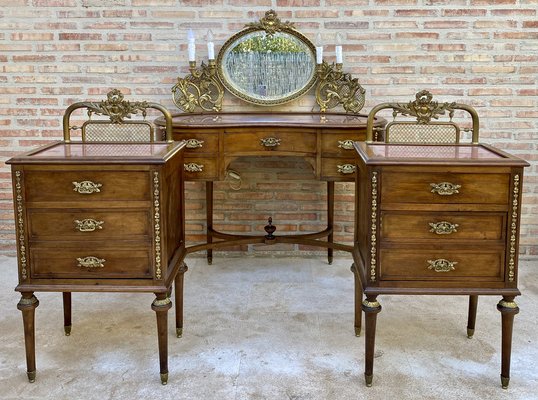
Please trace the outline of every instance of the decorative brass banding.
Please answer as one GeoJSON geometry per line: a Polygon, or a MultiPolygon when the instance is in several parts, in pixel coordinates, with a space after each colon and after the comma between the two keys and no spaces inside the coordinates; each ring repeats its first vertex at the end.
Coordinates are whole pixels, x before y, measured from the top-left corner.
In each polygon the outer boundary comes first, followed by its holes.
{"type": "Polygon", "coordinates": [[[459,227],[459,224],[454,224],[447,221],[441,221],[439,222],[430,222],[429,225],[431,227],[430,232],[434,233],[438,235],[444,235],[451,234],[457,232],[457,228],[459,227]]]}
{"type": "Polygon", "coordinates": [[[155,251],[155,276],[159,281],[162,277],[161,268],[161,245],[160,212],[160,193],[159,172],[154,171],[153,185],[154,193],[153,191],[154,205],[154,231],[155,235],[154,239],[155,251]]]}
{"type": "Polygon", "coordinates": [[[101,259],[97,257],[93,256],[87,256],[85,257],[77,258],[78,263],[77,266],[79,267],[90,268],[104,268],[104,264],[106,261],[105,259],[101,259]]]}
{"type": "Polygon", "coordinates": [[[261,145],[263,145],[265,147],[275,147],[280,145],[281,143],[281,139],[273,137],[266,137],[268,138],[264,138],[260,139],[261,145]]]}
{"type": "Polygon", "coordinates": [[[341,148],[345,150],[353,150],[354,147],[353,146],[354,141],[351,139],[346,139],[348,140],[338,141],[338,148],[341,148]]]}
{"type": "Polygon", "coordinates": [[[436,193],[443,196],[448,195],[458,194],[461,187],[461,185],[448,182],[443,182],[439,183],[430,183],[432,193],[436,193]]]}
{"type": "Polygon", "coordinates": [[[102,226],[104,223],[104,221],[100,221],[90,218],[86,219],[80,220],[75,220],[73,221],[75,225],[75,229],[81,232],[92,232],[96,230],[100,230],[104,228],[102,226]]]}
{"type": "Polygon", "coordinates": [[[519,174],[516,174],[513,179],[513,196],[512,207],[510,241],[510,248],[508,268],[508,278],[510,282],[513,282],[515,278],[515,261],[517,249],[516,246],[516,240],[518,229],[517,222],[519,203],[519,187],[520,179],[519,174]]]}
{"type": "Polygon", "coordinates": [[[26,238],[26,230],[24,216],[23,198],[22,183],[22,172],[19,170],[15,172],[15,192],[16,200],[16,214],[18,233],[17,231],[19,257],[18,258],[20,269],[21,279],[26,281],[27,277],[26,238]]]}
{"type": "Polygon", "coordinates": [[[159,307],[167,305],[171,303],[171,299],[168,297],[167,297],[163,299],[155,299],[152,304],[154,306],[159,307]]]}
{"type": "Polygon", "coordinates": [[[459,263],[458,262],[452,261],[450,261],[446,259],[438,259],[434,260],[427,260],[428,264],[429,264],[428,269],[432,269],[436,272],[449,272],[453,270],[455,270],[455,265],[459,263]]]}
{"type": "Polygon", "coordinates": [[[74,186],[73,191],[75,191],[81,194],[89,194],[101,192],[99,188],[103,187],[101,183],[95,183],[91,181],[87,180],[86,181],[76,182],[71,182],[74,186]]]}
{"type": "Polygon", "coordinates": [[[200,164],[192,163],[186,163],[188,164],[184,164],[184,170],[187,172],[195,173],[198,172],[203,172],[204,165],[200,164]]]}
{"type": "Polygon", "coordinates": [[[337,165],[337,172],[343,174],[351,174],[355,172],[356,170],[356,166],[352,164],[344,164],[342,165],[337,165]]]}
{"type": "Polygon", "coordinates": [[[377,250],[376,246],[377,240],[377,192],[378,194],[377,185],[377,172],[372,172],[371,185],[371,234],[370,263],[370,280],[375,282],[376,278],[376,254],[377,250]]]}
{"type": "Polygon", "coordinates": [[[375,308],[380,307],[380,303],[377,300],[373,301],[369,301],[366,299],[362,301],[362,305],[363,305],[368,308],[375,308]]]}
{"type": "Polygon", "coordinates": [[[38,303],[38,301],[34,294],[29,298],[21,297],[18,304],[24,306],[31,305],[37,303],[38,303]]]}
{"type": "Polygon", "coordinates": [[[186,148],[194,149],[195,148],[199,148],[203,147],[203,145],[204,141],[193,138],[186,140],[186,148]]]}
{"type": "Polygon", "coordinates": [[[500,300],[498,304],[499,307],[509,308],[513,309],[518,308],[517,302],[513,301],[500,300]]]}

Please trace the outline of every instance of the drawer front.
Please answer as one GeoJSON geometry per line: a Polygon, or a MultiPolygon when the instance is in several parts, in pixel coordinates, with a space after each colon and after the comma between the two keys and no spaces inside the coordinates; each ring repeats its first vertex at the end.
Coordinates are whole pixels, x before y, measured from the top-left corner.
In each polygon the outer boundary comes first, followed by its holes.
{"type": "Polygon", "coordinates": [[[433,173],[425,172],[414,173],[383,172],[382,179],[381,200],[386,203],[470,203],[507,204],[509,199],[509,174],[485,174],[433,173]]]}
{"type": "Polygon", "coordinates": [[[352,142],[365,139],[365,135],[361,135],[356,132],[350,132],[336,133],[332,133],[322,132],[321,139],[321,146],[322,156],[333,155],[347,157],[354,157],[355,151],[352,142]]]}
{"type": "Polygon", "coordinates": [[[33,170],[25,172],[25,180],[26,198],[27,202],[38,201],[86,201],[90,202],[108,200],[150,200],[150,176],[147,172],[123,171],[104,172],[92,170],[66,171],[42,171],[33,170]]]}
{"type": "Polygon", "coordinates": [[[152,257],[148,245],[144,244],[133,249],[104,248],[105,242],[100,245],[83,243],[77,248],[63,248],[59,247],[52,249],[47,248],[31,249],[31,272],[33,278],[107,279],[117,279],[128,278],[132,279],[151,278],[152,257]]]}
{"type": "Polygon", "coordinates": [[[184,165],[185,179],[189,181],[204,180],[218,180],[218,169],[217,167],[218,163],[216,158],[200,157],[185,157],[184,161],[184,165]]]}
{"type": "Polygon", "coordinates": [[[504,253],[501,249],[465,250],[455,247],[449,247],[438,250],[432,249],[414,249],[381,248],[380,253],[380,280],[437,280],[441,281],[454,280],[502,281],[504,273],[503,266],[504,253]]]}
{"type": "Polygon", "coordinates": [[[148,210],[121,210],[109,211],[101,209],[83,210],[67,210],[61,211],[34,209],[28,209],[28,228],[30,240],[92,240],[128,238],[130,240],[149,240],[152,234],[152,216],[148,210]]]}
{"type": "Polygon", "coordinates": [[[182,133],[174,133],[174,140],[180,141],[181,140],[186,140],[185,154],[193,154],[207,153],[214,154],[218,152],[218,141],[219,133],[209,133],[186,132],[182,133]]]}
{"type": "Polygon", "coordinates": [[[356,174],[356,158],[322,158],[321,178],[354,181],[356,174]]]}
{"type": "Polygon", "coordinates": [[[381,213],[381,240],[402,241],[417,240],[430,240],[436,243],[461,240],[504,240],[505,213],[486,214],[474,213],[405,213],[388,211],[381,213]]]}
{"type": "Polygon", "coordinates": [[[316,152],[316,134],[313,132],[307,132],[273,131],[266,131],[238,132],[233,133],[229,132],[225,132],[224,139],[224,153],[242,153],[269,152],[273,151],[284,152],[311,153],[316,152]]]}

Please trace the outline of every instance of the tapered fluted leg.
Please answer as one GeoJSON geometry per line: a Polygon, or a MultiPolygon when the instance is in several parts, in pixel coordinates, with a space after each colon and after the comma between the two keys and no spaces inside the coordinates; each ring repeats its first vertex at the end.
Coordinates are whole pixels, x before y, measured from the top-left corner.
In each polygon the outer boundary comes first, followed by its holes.
{"type": "Polygon", "coordinates": [[[175,306],[176,314],[175,312],[176,322],[176,334],[178,338],[182,337],[183,323],[183,296],[184,278],[184,274],[188,269],[187,265],[183,262],[175,278],[175,306]]]}
{"type": "Polygon", "coordinates": [[[35,380],[36,374],[35,349],[35,310],[39,303],[39,302],[32,292],[23,292],[17,307],[22,313],[23,319],[25,343],[27,370],[28,381],[32,384],[35,380]]]}
{"type": "Polygon", "coordinates": [[[363,297],[362,288],[359,276],[355,264],[352,264],[351,269],[354,275],[354,310],[355,308],[354,325],[355,334],[357,337],[361,335],[362,320],[362,305],[363,297]]]}
{"type": "MultiPolygon", "coordinates": [[[[327,222],[328,228],[334,229],[334,193],[335,185],[334,181],[327,181],[327,222]]],[[[333,261],[333,249],[328,247],[328,264],[331,265],[333,261]]],[[[332,244],[334,235],[332,232],[328,236],[327,241],[332,244]]]]}
{"type": "Polygon", "coordinates": [[[382,307],[376,299],[377,296],[368,296],[362,303],[362,308],[365,313],[365,378],[366,386],[371,386],[373,378],[373,366],[375,346],[375,337],[377,314],[381,311],[382,307]]]}
{"type": "Polygon", "coordinates": [[[71,292],[64,292],[62,293],[63,297],[63,302],[64,324],[64,331],[66,336],[70,336],[72,325],[72,305],[71,292]]]}
{"type": "Polygon", "coordinates": [[[468,338],[472,338],[474,334],[476,318],[478,300],[478,296],[476,295],[470,295],[469,298],[468,319],[467,330],[467,334],[468,338]]]}
{"type": "Polygon", "coordinates": [[[161,383],[166,386],[168,379],[168,350],[167,337],[168,339],[167,330],[167,316],[168,310],[172,307],[172,303],[169,297],[167,297],[166,293],[155,293],[156,298],[153,302],[151,307],[156,313],[157,320],[158,342],[159,353],[160,371],[161,383]]]}
{"type": "MultiPolygon", "coordinates": [[[[206,184],[206,213],[207,235],[207,243],[212,243],[213,214],[213,182],[209,180],[206,184]]],[[[207,262],[210,266],[212,263],[212,249],[207,249],[207,262]]]]}
{"type": "Polygon", "coordinates": [[[501,380],[502,388],[504,389],[508,388],[510,377],[510,368],[511,354],[512,336],[514,316],[519,312],[519,308],[514,300],[514,296],[503,296],[503,299],[497,305],[497,309],[501,312],[502,322],[502,344],[501,367],[501,380]]]}

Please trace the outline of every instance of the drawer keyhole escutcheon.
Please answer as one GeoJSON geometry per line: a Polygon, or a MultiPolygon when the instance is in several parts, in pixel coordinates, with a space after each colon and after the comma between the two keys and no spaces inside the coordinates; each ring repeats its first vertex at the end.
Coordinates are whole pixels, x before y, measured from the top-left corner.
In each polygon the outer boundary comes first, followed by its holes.
{"type": "Polygon", "coordinates": [[[86,181],[76,182],[71,182],[74,186],[73,190],[81,194],[89,194],[96,193],[100,192],[100,188],[102,187],[102,183],[97,183],[87,180],[86,181]]]}
{"type": "Polygon", "coordinates": [[[442,182],[440,183],[430,183],[432,193],[436,193],[443,196],[457,194],[459,193],[458,189],[460,189],[461,185],[448,182],[442,182]]]}
{"type": "Polygon", "coordinates": [[[451,234],[457,232],[457,228],[459,227],[459,224],[454,224],[447,221],[441,221],[439,222],[430,222],[429,225],[431,227],[430,232],[434,233],[438,235],[442,235],[451,234]]]}
{"type": "Polygon", "coordinates": [[[103,268],[106,261],[105,259],[101,259],[97,257],[93,256],[86,256],[88,257],[83,257],[75,259],[79,262],[78,263],[77,266],[91,269],[94,268],[103,268]]]}
{"type": "Polygon", "coordinates": [[[266,137],[268,138],[264,138],[260,139],[261,144],[265,147],[275,147],[280,145],[281,143],[281,139],[273,137],[266,137]]]}
{"type": "Polygon", "coordinates": [[[74,220],[75,225],[75,229],[81,232],[92,232],[99,229],[103,229],[102,225],[104,224],[104,221],[99,221],[94,219],[88,218],[87,219],[79,220],[74,220]]]}
{"type": "Polygon", "coordinates": [[[194,149],[195,148],[199,148],[203,147],[203,145],[204,141],[192,138],[186,141],[186,148],[194,149]]]}
{"type": "Polygon", "coordinates": [[[187,163],[189,164],[184,164],[184,170],[187,172],[191,172],[195,173],[199,172],[203,172],[204,165],[193,163],[187,163]]]}
{"type": "Polygon", "coordinates": [[[438,259],[434,260],[427,260],[428,264],[429,264],[428,269],[433,270],[436,272],[449,272],[455,270],[455,265],[459,262],[451,261],[450,261],[446,259],[438,259]]]}
{"type": "Polygon", "coordinates": [[[341,141],[338,141],[338,147],[347,150],[353,150],[353,140],[349,139],[341,141]]]}
{"type": "Polygon", "coordinates": [[[355,172],[356,168],[356,166],[352,164],[345,164],[341,165],[337,165],[337,169],[338,173],[345,174],[351,174],[355,172]]]}

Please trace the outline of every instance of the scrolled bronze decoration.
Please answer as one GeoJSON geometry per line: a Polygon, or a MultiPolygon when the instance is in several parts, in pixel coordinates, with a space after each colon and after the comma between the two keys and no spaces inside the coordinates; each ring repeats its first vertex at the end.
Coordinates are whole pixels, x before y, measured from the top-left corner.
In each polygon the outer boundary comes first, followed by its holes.
{"type": "Polygon", "coordinates": [[[461,187],[461,185],[448,182],[442,182],[440,183],[430,183],[432,193],[437,193],[438,195],[445,196],[451,195],[458,194],[461,187]]]}
{"type": "Polygon", "coordinates": [[[416,99],[406,104],[398,103],[391,104],[393,110],[393,116],[395,117],[399,114],[406,116],[416,116],[418,124],[428,124],[432,119],[438,119],[438,117],[448,111],[450,119],[453,117],[456,104],[455,102],[449,103],[447,102],[440,104],[436,101],[433,101],[433,96],[428,90],[423,90],[415,94],[416,99]]]}
{"type": "Polygon", "coordinates": [[[96,230],[100,230],[104,228],[102,226],[104,223],[104,221],[100,221],[90,218],[86,218],[88,219],[78,220],[74,220],[75,225],[75,229],[81,232],[92,232],[96,230]]]}
{"type": "Polygon", "coordinates": [[[92,256],[87,256],[85,257],[77,258],[76,261],[78,262],[77,266],[91,269],[96,268],[104,268],[104,264],[107,260],[92,256]]]}
{"type": "Polygon", "coordinates": [[[204,141],[193,138],[186,140],[186,148],[194,149],[203,147],[203,145],[204,141]]]}
{"type": "Polygon", "coordinates": [[[281,143],[281,139],[273,137],[266,137],[268,138],[264,138],[260,139],[261,144],[265,147],[276,147],[280,145],[281,143]]]}
{"type": "Polygon", "coordinates": [[[438,259],[434,260],[427,260],[428,265],[429,263],[428,269],[433,270],[436,272],[449,272],[455,270],[455,265],[459,263],[458,262],[452,261],[450,261],[446,259],[438,259]]]}
{"type": "Polygon", "coordinates": [[[348,140],[338,141],[338,148],[341,148],[345,150],[353,150],[354,147],[353,146],[354,141],[351,139],[346,139],[348,140]]]}
{"type": "Polygon", "coordinates": [[[337,165],[337,172],[343,174],[351,174],[355,172],[356,170],[356,166],[352,164],[344,164],[342,165],[337,165]]]}
{"type": "Polygon", "coordinates": [[[250,23],[246,24],[246,27],[255,29],[256,30],[261,30],[265,31],[268,35],[272,35],[277,32],[280,32],[284,30],[295,29],[294,24],[288,21],[283,22],[277,17],[277,13],[273,10],[270,10],[265,13],[265,17],[261,18],[259,22],[250,23]]]}
{"type": "Polygon", "coordinates": [[[199,172],[203,172],[204,165],[193,163],[186,163],[188,164],[184,164],[184,169],[186,172],[190,172],[194,173],[199,172]]]}
{"type": "Polygon", "coordinates": [[[99,102],[88,102],[84,105],[88,110],[89,117],[91,118],[92,114],[101,115],[105,115],[109,117],[111,123],[122,123],[126,118],[130,118],[132,114],[137,114],[139,111],[143,117],[146,117],[147,109],[149,106],[147,102],[132,102],[124,100],[124,96],[119,89],[114,89],[107,93],[107,100],[99,102]]]}
{"type": "Polygon", "coordinates": [[[457,228],[459,227],[459,224],[454,224],[447,221],[441,221],[439,222],[430,222],[429,225],[431,227],[430,232],[435,233],[438,235],[442,235],[451,234],[457,232],[457,228]]]}
{"type": "Polygon", "coordinates": [[[73,191],[75,191],[81,194],[91,194],[100,192],[100,188],[103,186],[101,183],[97,183],[88,180],[79,182],[73,181],[72,183],[74,186],[73,191]]]}

